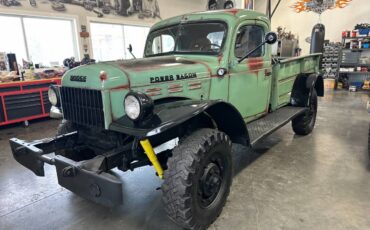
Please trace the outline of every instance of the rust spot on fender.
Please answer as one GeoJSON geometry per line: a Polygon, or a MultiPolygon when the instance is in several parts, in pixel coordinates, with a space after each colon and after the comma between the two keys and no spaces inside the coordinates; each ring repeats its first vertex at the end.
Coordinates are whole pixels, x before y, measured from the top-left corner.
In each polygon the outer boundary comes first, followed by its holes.
{"type": "Polygon", "coordinates": [[[233,14],[235,16],[239,11],[239,9],[228,9],[230,10],[225,10],[225,12],[233,14]]]}
{"type": "Polygon", "coordinates": [[[199,61],[194,61],[194,63],[199,64],[201,64],[206,67],[210,75],[211,78],[212,76],[212,71],[211,67],[207,64],[203,62],[199,61]]]}
{"type": "Polygon", "coordinates": [[[169,65],[177,64],[181,65],[182,63],[183,65],[190,64],[194,64],[195,62],[186,59],[173,57],[150,57],[152,58],[141,59],[139,60],[135,59],[127,60],[123,60],[119,62],[119,66],[123,69],[125,69],[131,71],[137,71],[137,72],[150,70],[157,69],[165,68],[169,65]]]}
{"type": "Polygon", "coordinates": [[[161,88],[148,88],[150,89],[146,89],[147,94],[148,93],[161,91],[161,88]]]}
{"type": "Polygon", "coordinates": [[[163,94],[160,92],[154,92],[146,94],[151,97],[157,96],[163,94]]]}
{"type": "Polygon", "coordinates": [[[192,82],[187,84],[189,85],[187,86],[195,86],[203,84],[200,82],[192,82]]]}
{"type": "Polygon", "coordinates": [[[172,84],[168,86],[168,88],[169,90],[174,89],[180,88],[184,87],[180,84],[172,84]]]}
{"type": "Polygon", "coordinates": [[[223,58],[223,54],[221,54],[217,57],[218,63],[219,67],[221,63],[223,58]]]}
{"type": "Polygon", "coordinates": [[[120,90],[129,89],[130,87],[130,85],[128,84],[124,85],[121,85],[110,89],[110,91],[120,90]]]}

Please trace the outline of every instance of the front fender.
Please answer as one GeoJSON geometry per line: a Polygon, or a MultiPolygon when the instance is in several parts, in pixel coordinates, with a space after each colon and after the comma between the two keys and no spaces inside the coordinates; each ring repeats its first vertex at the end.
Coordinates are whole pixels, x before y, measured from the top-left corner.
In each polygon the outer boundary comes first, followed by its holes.
{"type": "Polygon", "coordinates": [[[218,100],[211,100],[207,101],[203,100],[182,100],[180,101],[170,102],[158,105],[155,106],[153,117],[147,121],[136,124],[129,119],[126,115],[115,121],[109,127],[110,130],[141,138],[149,137],[164,133],[165,132],[170,129],[183,124],[187,121],[205,112],[216,124],[219,129],[229,135],[231,139],[240,142],[243,138],[246,142],[248,139],[248,135],[246,127],[242,117],[235,107],[228,103],[218,100]]]}

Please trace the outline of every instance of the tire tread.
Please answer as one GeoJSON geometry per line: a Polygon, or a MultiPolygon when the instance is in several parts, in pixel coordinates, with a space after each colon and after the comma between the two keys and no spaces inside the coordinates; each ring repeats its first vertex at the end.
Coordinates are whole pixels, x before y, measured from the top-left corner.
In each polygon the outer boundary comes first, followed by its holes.
{"type": "MultiPolygon", "coordinates": [[[[187,229],[202,229],[208,226],[203,226],[196,222],[192,212],[191,205],[192,199],[191,195],[192,179],[196,172],[196,168],[205,154],[214,144],[221,143],[228,145],[231,150],[231,141],[227,135],[217,130],[211,129],[200,129],[189,136],[178,146],[173,151],[173,156],[168,159],[168,168],[164,173],[164,182],[162,186],[163,196],[163,203],[168,216],[174,221],[187,229]]],[[[218,217],[222,210],[222,207],[221,209],[215,218],[209,221],[209,225],[218,217]]],[[[226,198],[230,191],[230,186],[226,192],[226,198]]]]}

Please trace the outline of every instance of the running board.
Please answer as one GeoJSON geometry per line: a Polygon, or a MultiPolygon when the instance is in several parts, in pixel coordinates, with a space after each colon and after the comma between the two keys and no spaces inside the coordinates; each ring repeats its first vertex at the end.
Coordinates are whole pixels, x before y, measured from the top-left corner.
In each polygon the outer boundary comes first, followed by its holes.
{"type": "Polygon", "coordinates": [[[248,124],[247,125],[250,140],[250,144],[252,147],[259,141],[273,132],[286,124],[293,119],[307,110],[307,108],[303,107],[298,107],[286,106],[275,111],[263,117],[248,124]]]}

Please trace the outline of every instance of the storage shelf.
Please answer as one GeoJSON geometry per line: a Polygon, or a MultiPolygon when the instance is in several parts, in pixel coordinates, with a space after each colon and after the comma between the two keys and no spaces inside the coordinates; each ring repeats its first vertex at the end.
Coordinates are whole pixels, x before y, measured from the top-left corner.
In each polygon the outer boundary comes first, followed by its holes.
{"type": "Polygon", "coordinates": [[[338,73],[345,74],[358,74],[361,75],[359,74],[367,75],[365,74],[370,74],[370,72],[351,72],[341,71],[338,73]]]}
{"type": "Polygon", "coordinates": [[[370,51],[370,48],[362,48],[358,49],[356,48],[352,49],[348,48],[343,48],[342,50],[358,51],[370,51]]]}
{"type": "Polygon", "coordinates": [[[354,63],[340,63],[340,66],[353,67],[363,66],[364,67],[370,67],[370,64],[366,64],[354,63]]]}
{"type": "Polygon", "coordinates": [[[343,38],[342,36],[342,39],[370,39],[370,36],[358,36],[356,37],[347,37],[343,38]]]}

